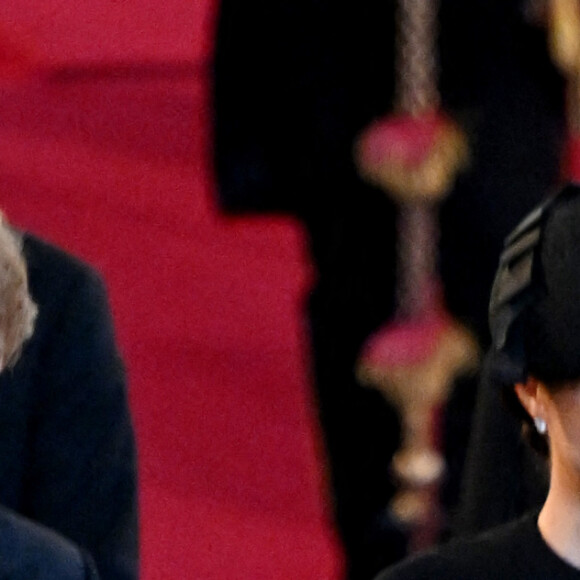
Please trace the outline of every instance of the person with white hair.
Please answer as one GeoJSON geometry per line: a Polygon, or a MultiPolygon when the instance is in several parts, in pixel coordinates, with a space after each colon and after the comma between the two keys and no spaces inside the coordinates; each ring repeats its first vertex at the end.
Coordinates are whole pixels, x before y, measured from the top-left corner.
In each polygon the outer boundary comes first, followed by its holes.
{"type": "Polygon", "coordinates": [[[116,344],[104,286],[98,274],[77,259],[27,233],[18,232],[3,219],[0,223],[0,446],[0,577],[15,580],[135,580],[138,574],[136,462],[135,441],[128,404],[125,372],[116,344]]]}

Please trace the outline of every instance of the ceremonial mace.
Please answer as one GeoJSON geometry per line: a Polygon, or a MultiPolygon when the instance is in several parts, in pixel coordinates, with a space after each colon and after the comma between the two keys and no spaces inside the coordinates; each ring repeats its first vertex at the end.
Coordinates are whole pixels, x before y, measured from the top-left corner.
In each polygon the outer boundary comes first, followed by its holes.
{"type": "Polygon", "coordinates": [[[360,136],[355,145],[355,157],[361,177],[383,188],[399,205],[398,232],[397,310],[393,321],[369,338],[361,352],[358,374],[362,382],[377,388],[400,410],[403,426],[403,442],[393,461],[393,469],[401,487],[391,506],[392,512],[409,529],[410,551],[417,551],[436,541],[440,523],[438,512],[437,489],[444,471],[444,460],[434,441],[435,413],[445,400],[456,376],[477,370],[479,359],[477,341],[444,310],[436,265],[438,230],[437,205],[453,185],[456,173],[467,164],[467,145],[465,135],[440,109],[440,99],[437,87],[437,60],[436,39],[438,4],[435,0],[399,0],[397,15],[396,102],[394,113],[371,124],[360,136]]]}
{"type": "Polygon", "coordinates": [[[549,50],[553,61],[567,80],[566,103],[567,127],[568,131],[566,147],[564,154],[563,177],[567,180],[580,181],[580,5],[578,0],[546,0],[539,8],[544,10],[542,15],[547,21],[549,50]]]}

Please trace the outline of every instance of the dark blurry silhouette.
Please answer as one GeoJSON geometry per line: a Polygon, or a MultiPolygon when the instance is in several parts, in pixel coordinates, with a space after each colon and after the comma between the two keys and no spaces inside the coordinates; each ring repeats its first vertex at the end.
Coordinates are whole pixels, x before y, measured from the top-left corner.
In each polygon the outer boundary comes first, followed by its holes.
{"type": "MultiPolygon", "coordinates": [[[[366,579],[405,553],[404,535],[389,518],[387,507],[394,490],[388,465],[399,440],[398,416],[379,394],[358,385],[353,372],[362,342],[394,313],[396,209],[384,193],[362,182],[352,160],[352,144],[359,132],[374,118],[390,110],[393,101],[395,0],[352,3],[302,0],[270,2],[223,0],[218,25],[215,60],[215,161],[220,201],[225,212],[287,212],[300,218],[306,227],[317,277],[308,306],[315,370],[315,385],[332,478],[336,524],[345,547],[349,579],[366,579]]],[[[443,0],[440,15],[441,88],[443,104],[468,131],[472,152],[471,169],[461,177],[441,211],[441,268],[449,310],[473,329],[483,346],[488,345],[487,306],[489,291],[504,236],[556,180],[563,123],[562,82],[547,56],[544,31],[526,18],[526,3],[513,0],[443,0]]],[[[459,382],[449,403],[445,434],[450,474],[443,496],[450,510],[455,508],[476,388],[474,379],[459,382]]]]}

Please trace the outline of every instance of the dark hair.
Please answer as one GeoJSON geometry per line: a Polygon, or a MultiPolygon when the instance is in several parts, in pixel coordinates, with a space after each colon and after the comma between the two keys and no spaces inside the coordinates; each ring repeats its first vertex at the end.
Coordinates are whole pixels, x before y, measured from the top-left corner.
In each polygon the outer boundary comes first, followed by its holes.
{"type": "Polygon", "coordinates": [[[495,280],[490,303],[490,325],[494,350],[497,357],[499,372],[495,373],[504,386],[504,398],[511,411],[522,420],[534,448],[547,452],[547,446],[543,437],[536,432],[531,418],[521,405],[514,391],[513,385],[531,375],[540,380],[551,390],[565,388],[570,381],[580,378],[580,187],[571,183],[557,194],[549,198],[524,219],[507,239],[495,280]]]}
{"type": "Polygon", "coordinates": [[[486,369],[488,374],[486,380],[491,381],[494,385],[498,385],[502,403],[515,418],[521,423],[523,439],[527,441],[534,450],[544,457],[549,457],[549,450],[547,441],[545,436],[538,433],[532,418],[524,408],[519,400],[514,387],[515,383],[520,381],[520,377],[514,374],[513,364],[502,355],[504,354],[491,351],[486,362],[486,369]]]}

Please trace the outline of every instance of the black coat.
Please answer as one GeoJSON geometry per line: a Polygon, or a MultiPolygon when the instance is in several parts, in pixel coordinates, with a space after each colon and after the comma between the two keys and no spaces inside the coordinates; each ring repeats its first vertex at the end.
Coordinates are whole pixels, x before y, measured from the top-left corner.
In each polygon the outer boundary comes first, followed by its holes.
{"type": "MultiPolygon", "coordinates": [[[[30,289],[39,311],[34,335],[26,345],[16,366],[0,375],[0,505],[28,519],[28,532],[17,531],[21,538],[47,545],[45,527],[61,539],[56,541],[79,559],[81,551],[89,554],[96,563],[101,580],[131,580],[137,577],[136,457],[134,436],[128,408],[125,371],[117,349],[104,285],[96,273],[78,260],[29,235],[24,236],[24,250],[28,265],[30,289]]],[[[65,578],[46,569],[37,578],[65,578]]],[[[0,533],[0,555],[4,549],[4,535],[0,533]]],[[[16,575],[9,578],[34,578],[38,576],[16,575]]],[[[25,566],[29,557],[24,554],[20,563],[25,566]]],[[[0,529],[5,524],[0,511],[0,529]]]]}

